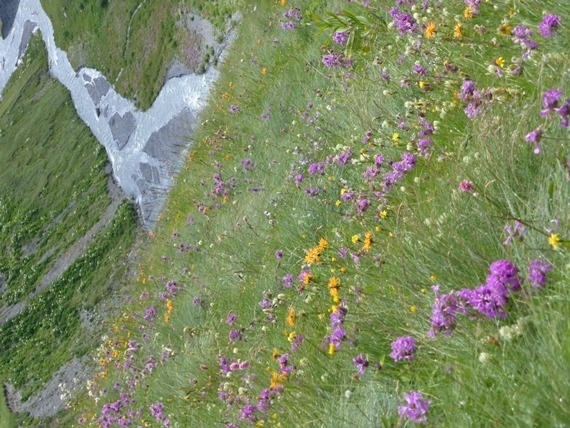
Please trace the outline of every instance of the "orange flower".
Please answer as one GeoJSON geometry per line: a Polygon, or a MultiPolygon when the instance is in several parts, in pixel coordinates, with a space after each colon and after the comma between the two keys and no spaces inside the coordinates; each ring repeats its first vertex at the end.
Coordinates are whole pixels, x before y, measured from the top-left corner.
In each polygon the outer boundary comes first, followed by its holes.
{"type": "Polygon", "coordinates": [[[288,316],[286,320],[287,324],[292,327],[293,326],[294,326],[296,319],[296,315],[295,311],[293,307],[289,307],[288,312],[288,316]]]}
{"type": "Polygon", "coordinates": [[[426,39],[430,39],[432,37],[436,34],[436,27],[435,23],[431,22],[429,22],[424,31],[424,35],[426,39]]]}

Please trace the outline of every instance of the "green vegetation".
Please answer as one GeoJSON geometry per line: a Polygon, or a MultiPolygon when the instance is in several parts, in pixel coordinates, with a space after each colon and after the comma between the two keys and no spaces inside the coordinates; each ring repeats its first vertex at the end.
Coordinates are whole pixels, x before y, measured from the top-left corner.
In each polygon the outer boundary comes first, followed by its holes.
{"type": "Polygon", "coordinates": [[[377,1],[368,9],[342,1],[286,1],[259,4],[255,13],[244,14],[239,38],[231,50],[185,168],[171,193],[158,228],[150,237],[140,262],[131,304],[113,321],[98,353],[100,369],[67,418],[96,426],[119,418],[143,425],[217,426],[228,422],[242,426],[408,426],[426,416],[429,426],[564,426],[569,416],[570,313],[568,239],[570,189],[568,185],[568,130],[560,125],[564,100],[569,97],[568,66],[569,15],[562,2],[527,2],[523,8],[502,0],[466,10],[463,1],[413,12],[405,4],[394,17],[377,1]],[[562,16],[551,37],[539,36],[542,10],[562,16]],[[409,392],[418,390],[429,403],[416,401],[418,413],[398,412],[409,392]],[[553,88],[563,92],[541,117],[544,94],[553,88]],[[334,31],[352,31],[346,49],[330,40],[334,31]],[[394,343],[399,338],[410,337],[417,343],[398,355],[394,343]],[[515,27],[527,24],[535,35],[516,38],[515,27]],[[537,154],[528,134],[538,128],[542,133],[537,154]],[[497,276],[497,260],[507,260],[511,273],[497,276]],[[433,312],[435,302],[447,309],[443,324],[433,312]],[[496,285],[482,308],[483,283],[496,285]]]}
{"type": "Polygon", "coordinates": [[[33,37],[23,62],[5,89],[0,107],[0,242],[0,271],[2,286],[0,304],[3,309],[22,305],[19,313],[0,325],[0,381],[7,381],[22,390],[24,399],[40,387],[64,363],[74,356],[82,356],[93,348],[88,338],[101,333],[97,325],[88,333],[81,326],[80,311],[92,312],[113,287],[120,285],[126,266],[123,261],[133,242],[137,222],[133,207],[125,202],[87,248],[86,252],[75,260],[62,276],[42,285],[42,280],[66,252],[84,236],[103,215],[111,202],[107,192],[106,156],[102,147],[77,116],[70,97],[65,88],[50,78],[47,69],[47,54],[40,37],[33,37]]]}
{"type": "Polygon", "coordinates": [[[203,72],[208,61],[204,62],[208,48],[201,37],[187,28],[185,21],[187,13],[196,10],[215,25],[219,33],[223,34],[235,7],[227,5],[218,7],[217,2],[193,1],[132,0],[120,1],[85,0],[70,2],[66,0],[43,0],[42,4],[54,25],[56,44],[67,52],[73,68],[85,66],[96,68],[102,72],[118,92],[131,99],[142,109],[149,108],[163,86],[168,68],[175,58],[188,66],[191,70],[203,72]]]}

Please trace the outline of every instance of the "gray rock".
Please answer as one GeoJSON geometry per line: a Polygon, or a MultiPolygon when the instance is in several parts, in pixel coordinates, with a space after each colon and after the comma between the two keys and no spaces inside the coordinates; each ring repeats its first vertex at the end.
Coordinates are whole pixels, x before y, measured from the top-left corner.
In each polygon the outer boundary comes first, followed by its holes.
{"type": "Polygon", "coordinates": [[[129,138],[135,129],[136,123],[133,115],[131,112],[127,112],[124,116],[119,115],[121,114],[115,113],[109,120],[109,126],[111,130],[113,137],[117,144],[119,150],[122,150],[128,141],[129,138]]]}
{"type": "Polygon", "coordinates": [[[2,22],[2,38],[5,39],[10,32],[13,26],[18,8],[19,6],[20,0],[0,0],[0,19],[2,22]]]}

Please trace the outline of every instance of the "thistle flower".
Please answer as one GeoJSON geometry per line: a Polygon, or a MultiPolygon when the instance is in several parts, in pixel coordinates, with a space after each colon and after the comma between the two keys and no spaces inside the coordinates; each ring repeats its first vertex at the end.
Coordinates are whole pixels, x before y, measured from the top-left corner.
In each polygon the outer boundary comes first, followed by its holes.
{"type": "Polygon", "coordinates": [[[353,363],[356,367],[358,370],[358,375],[362,376],[363,375],[365,374],[365,371],[369,364],[369,361],[368,361],[363,353],[362,353],[357,356],[357,357],[353,358],[353,363]]]}
{"type": "Polygon", "coordinates": [[[546,274],[550,272],[554,268],[551,264],[546,261],[536,259],[530,262],[528,268],[528,279],[532,286],[536,288],[542,288],[545,284],[547,279],[546,274]]]}
{"type": "Polygon", "coordinates": [[[401,360],[411,361],[414,359],[415,353],[417,349],[415,344],[417,343],[415,339],[409,336],[405,336],[397,339],[391,343],[392,351],[389,356],[395,360],[393,361],[403,361],[401,360]]]}
{"type": "Polygon", "coordinates": [[[398,407],[398,412],[400,416],[413,422],[419,424],[423,424],[427,422],[427,413],[430,407],[431,403],[429,400],[424,399],[421,392],[411,391],[405,396],[406,405],[398,407]]]}
{"type": "Polygon", "coordinates": [[[539,30],[542,36],[546,38],[552,36],[557,28],[560,26],[561,17],[553,14],[547,14],[539,25],[539,30]]]}

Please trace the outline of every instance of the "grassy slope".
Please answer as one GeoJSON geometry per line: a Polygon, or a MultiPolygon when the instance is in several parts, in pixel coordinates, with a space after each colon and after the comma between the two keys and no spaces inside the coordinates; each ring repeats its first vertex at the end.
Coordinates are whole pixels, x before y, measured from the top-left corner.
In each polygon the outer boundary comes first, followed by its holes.
{"type": "Polygon", "coordinates": [[[84,255],[75,261],[67,271],[48,288],[33,298],[31,294],[57,259],[95,224],[110,203],[106,190],[108,176],[105,172],[106,157],[103,149],[77,116],[67,91],[48,76],[46,52],[40,37],[33,37],[23,63],[5,88],[0,106],[0,163],[3,167],[0,173],[1,219],[0,239],[1,247],[0,270],[9,281],[0,303],[9,305],[19,302],[28,302],[28,307],[0,327],[0,378],[23,390],[24,399],[39,387],[64,363],[74,356],[80,356],[90,349],[87,338],[93,334],[98,335],[98,327],[89,334],[80,327],[79,308],[91,312],[112,287],[113,282],[102,285],[111,278],[119,284],[125,267],[122,262],[132,243],[136,221],[133,209],[126,203],[119,209],[113,222],[99,233],[84,255]]]}
{"type": "MultiPolygon", "coordinates": [[[[570,360],[568,273],[568,135],[556,117],[540,118],[541,93],[557,87],[568,95],[568,28],[565,23],[551,40],[536,37],[541,46],[523,66],[522,75],[499,77],[487,70],[493,61],[520,56],[520,47],[498,32],[502,20],[537,27],[542,9],[561,14],[563,23],[569,22],[561,3],[551,2],[511,10],[508,3],[484,4],[472,19],[463,18],[463,3],[430,13],[427,20],[436,22],[437,34],[419,47],[376,21],[376,38],[368,55],[355,54],[355,70],[327,70],[320,62],[321,52],[312,25],[285,32],[278,27],[287,8],[267,4],[244,16],[243,27],[211,102],[194,149],[138,269],[138,289],[123,317],[114,321],[114,333],[101,349],[99,373],[90,388],[93,398],[80,400],[68,417],[81,416],[94,423],[102,414],[119,417],[134,409],[137,423],[160,426],[149,406],[164,404],[163,415],[181,426],[213,426],[226,421],[248,426],[241,418],[246,404],[256,404],[262,388],[283,386],[268,411],[257,411],[253,416],[267,425],[296,426],[394,426],[403,423],[396,410],[409,390],[419,390],[432,401],[427,420],[434,426],[464,426],[515,425],[564,426],[570,413],[566,368],[570,360]],[[454,334],[428,338],[433,300],[432,285],[439,283],[443,293],[483,284],[492,261],[510,259],[525,277],[529,260],[545,259],[554,266],[544,290],[512,294],[505,319],[459,317],[454,334]],[[376,199],[362,176],[378,153],[397,161],[405,150],[415,151],[424,119],[436,126],[429,154],[391,190],[386,201],[376,199]],[[327,286],[332,276],[340,278],[339,293],[349,310],[343,326],[349,336],[332,356],[327,340],[332,298],[327,286]],[[457,94],[467,76],[481,88],[492,88],[484,112],[470,121],[457,94]],[[408,334],[419,342],[414,362],[394,362],[389,356],[392,341],[408,334]],[[309,175],[308,165],[345,150],[353,147],[353,161],[342,167],[331,161],[323,174],[309,175]],[[505,228],[519,218],[529,229],[522,240],[505,247],[505,228]],[[541,154],[535,155],[523,136],[540,124],[545,130],[541,154]],[[250,366],[227,375],[220,373],[219,357],[248,362],[250,366]],[[364,213],[339,197],[348,191],[372,203],[364,213]],[[359,376],[351,360],[362,352],[370,362],[366,374],[359,376]],[[118,401],[120,391],[135,397],[136,403],[123,401],[117,414],[103,406],[118,401]],[[281,377],[275,355],[289,354],[290,375],[281,377]],[[323,239],[318,262],[308,263],[306,253],[323,239]],[[551,228],[564,240],[555,251],[548,245],[551,228]],[[296,280],[303,266],[312,272],[309,285],[296,280]],[[464,25],[462,38],[454,38],[455,15],[464,25]],[[462,179],[473,182],[474,192],[457,191],[462,179]],[[412,70],[416,60],[428,69],[425,78],[412,70]],[[293,275],[294,288],[283,287],[282,276],[293,275]],[[238,315],[233,327],[224,323],[229,312],[238,315]],[[295,352],[290,348],[297,335],[305,339],[295,352]],[[311,199],[303,190],[315,187],[321,192],[311,199]],[[306,178],[297,187],[292,178],[301,172],[306,178]],[[372,234],[370,250],[365,251],[365,233],[372,234]],[[228,340],[230,330],[237,330],[238,340],[228,340]],[[349,249],[345,259],[337,255],[340,248],[349,249]],[[173,293],[171,280],[184,289],[173,293]],[[219,191],[221,176],[228,194],[219,191]],[[257,303],[268,298],[265,312],[257,303]],[[390,82],[382,78],[383,69],[391,75],[390,82]],[[240,109],[230,114],[231,104],[240,109]],[[369,141],[361,140],[371,130],[369,141]]],[[[346,3],[298,2],[305,17],[346,3]]]]}
{"type": "MultiPolygon", "coordinates": [[[[84,0],[71,2],[64,0],[43,0],[42,3],[54,26],[57,45],[68,52],[71,63],[75,67],[87,66],[99,69],[115,87],[118,92],[131,99],[135,99],[138,106],[143,109],[149,108],[162,87],[168,67],[175,56],[197,70],[203,65],[198,58],[187,58],[184,49],[187,39],[194,37],[181,23],[181,12],[185,10],[197,10],[201,15],[215,24],[219,31],[224,30],[228,19],[234,8],[227,5],[219,6],[217,2],[205,1],[189,1],[136,0],[118,1],[84,0]],[[135,13],[140,4],[140,9],[135,13]]],[[[208,49],[196,47],[198,57],[203,57],[208,49]]]]}

